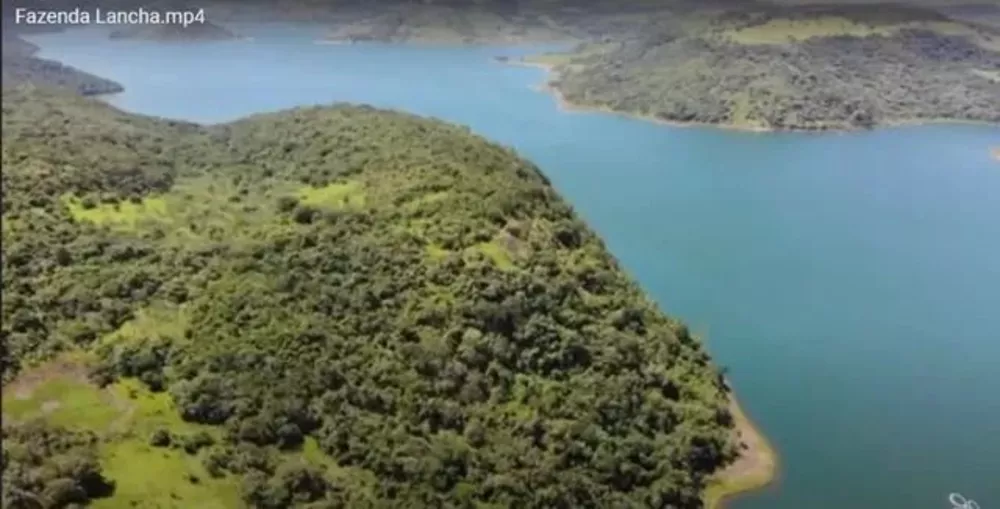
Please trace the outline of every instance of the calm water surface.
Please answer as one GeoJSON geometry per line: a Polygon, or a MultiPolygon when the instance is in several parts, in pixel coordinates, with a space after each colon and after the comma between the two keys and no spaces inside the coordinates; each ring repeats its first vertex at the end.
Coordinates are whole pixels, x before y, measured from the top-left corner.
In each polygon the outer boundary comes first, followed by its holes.
{"type": "Polygon", "coordinates": [[[1000,507],[1000,166],[990,159],[989,146],[1000,144],[1000,127],[960,125],[913,127],[854,134],[747,134],[707,128],[670,128],[610,115],[560,112],[551,97],[530,88],[544,80],[541,70],[497,65],[490,57],[524,50],[321,45],[312,42],[319,30],[242,27],[256,38],[250,42],[194,43],[111,42],[82,31],[36,37],[43,55],[122,82],[127,90],[109,101],[127,110],[212,123],[291,106],[346,101],[391,107],[462,123],[491,139],[513,146],[539,164],[560,191],[604,238],[615,255],[669,313],[682,317],[705,337],[714,356],[729,369],[742,401],[781,453],[782,478],[773,488],[737,500],[737,509],[949,508],[947,494],[959,491],[986,509],[1000,507]]]}

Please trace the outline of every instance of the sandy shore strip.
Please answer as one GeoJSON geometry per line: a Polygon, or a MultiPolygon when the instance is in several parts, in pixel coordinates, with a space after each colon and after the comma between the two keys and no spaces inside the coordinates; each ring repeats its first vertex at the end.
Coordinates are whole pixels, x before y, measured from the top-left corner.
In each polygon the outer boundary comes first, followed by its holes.
{"type": "Polygon", "coordinates": [[[993,158],[997,161],[1000,161],[1000,146],[996,146],[991,149],[991,154],[993,158]]]}
{"type": "Polygon", "coordinates": [[[735,422],[735,433],[742,449],[738,459],[716,475],[707,488],[705,494],[705,508],[710,509],[721,509],[726,501],[745,493],[763,488],[775,481],[778,473],[778,457],[773,447],[743,410],[734,394],[730,393],[730,410],[735,422]]]}

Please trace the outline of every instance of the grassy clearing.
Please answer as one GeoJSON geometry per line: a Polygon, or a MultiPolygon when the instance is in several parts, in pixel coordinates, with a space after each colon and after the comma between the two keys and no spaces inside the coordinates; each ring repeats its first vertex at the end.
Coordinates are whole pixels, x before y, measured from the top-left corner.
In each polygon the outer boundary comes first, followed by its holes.
{"type": "Polygon", "coordinates": [[[116,490],[111,498],[94,500],[90,506],[95,509],[146,508],[165,509],[169,508],[184,509],[192,508],[205,509],[242,507],[238,484],[233,478],[214,479],[210,476],[196,456],[189,455],[178,449],[154,448],[139,439],[128,439],[103,446],[101,461],[107,476],[116,481],[116,490]]]}
{"type": "Polygon", "coordinates": [[[720,509],[725,500],[739,494],[763,488],[776,479],[778,466],[777,454],[766,438],[743,411],[735,397],[730,398],[730,409],[735,421],[735,431],[744,447],[741,457],[719,474],[709,484],[704,494],[705,506],[709,509],[720,509]]]}
{"type": "Polygon", "coordinates": [[[186,422],[182,420],[178,410],[169,394],[165,392],[152,392],[137,379],[123,379],[105,389],[114,395],[115,401],[119,401],[120,412],[116,431],[121,431],[143,442],[159,427],[181,435],[204,431],[218,438],[220,429],[214,427],[186,422]]]}
{"type": "MultiPolygon", "coordinates": [[[[2,407],[4,419],[16,421],[43,419],[50,424],[94,432],[100,437],[99,456],[105,475],[116,482],[115,492],[110,498],[93,500],[90,506],[97,509],[142,508],[228,508],[241,506],[237,480],[231,477],[217,479],[210,476],[197,456],[187,454],[181,449],[153,448],[147,444],[148,437],[158,428],[164,428],[176,435],[187,435],[204,430],[219,439],[219,428],[183,422],[169,394],[152,392],[136,379],[125,379],[102,389],[89,382],[86,377],[88,367],[83,355],[67,354],[58,359],[24,372],[4,389],[2,407]]],[[[128,338],[132,329],[140,330],[141,324],[164,324],[157,320],[162,310],[142,314],[118,334],[128,338]]]]}
{"type": "MultiPolygon", "coordinates": [[[[278,217],[268,205],[268,195],[250,193],[223,179],[210,177],[180,180],[169,193],[148,197],[138,202],[103,203],[88,207],[82,198],[72,195],[64,195],[61,200],[75,220],[108,227],[118,232],[136,234],[158,231],[168,244],[187,246],[223,241],[244,244],[260,237],[259,232],[268,225],[279,225],[278,217]]],[[[363,203],[362,195],[354,193],[355,185],[334,185],[321,188],[308,188],[301,192],[305,200],[321,206],[333,206],[344,199],[345,193],[350,204],[363,203]]]]}
{"type": "Polygon", "coordinates": [[[165,303],[157,303],[149,307],[137,311],[135,317],[121,326],[117,331],[100,339],[102,344],[111,343],[129,344],[144,341],[150,338],[160,337],[178,340],[183,339],[188,322],[187,314],[183,307],[165,303]]]}
{"type": "Polygon", "coordinates": [[[324,208],[340,209],[347,207],[356,207],[363,206],[365,202],[365,196],[363,188],[359,182],[351,181],[342,183],[335,183],[320,187],[307,187],[299,190],[299,199],[304,204],[324,208]]]}
{"type": "Polygon", "coordinates": [[[131,229],[137,228],[140,223],[147,221],[161,221],[167,219],[168,215],[167,202],[163,197],[148,197],[137,203],[129,201],[112,204],[103,203],[88,207],[81,198],[71,195],[64,195],[62,199],[75,220],[89,222],[96,224],[131,229]]]}
{"type": "Polygon", "coordinates": [[[515,267],[509,252],[506,249],[495,242],[484,242],[470,248],[470,251],[480,253],[489,259],[499,268],[503,270],[510,270],[515,267]]]}
{"type": "Polygon", "coordinates": [[[111,401],[111,395],[82,379],[79,372],[54,372],[47,378],[30,387],[23,385],[9,394],[5,392],[2,405],[4,417],[19,421],[42,418],[53,424],[73,429],[107,429],[120,414],[111,401]]]}
{"type": "Polygon", "coordinates": [[[70,428],[90,430],[100,434],[119,436],[133,436],[143,440],[157,428],[163,427],[180,434],[188,434],[203,430],[216,435],[219,429],[183,421],[169,394],[165,392],[154,393],[136,379],[123,379],[104,388],[97,387],[86,378],[89,368],[83,355],[68,354],[25,372],[4,388],[2,406],[4,417],[20,421],[42,417],[49,423],[70,428]]]}

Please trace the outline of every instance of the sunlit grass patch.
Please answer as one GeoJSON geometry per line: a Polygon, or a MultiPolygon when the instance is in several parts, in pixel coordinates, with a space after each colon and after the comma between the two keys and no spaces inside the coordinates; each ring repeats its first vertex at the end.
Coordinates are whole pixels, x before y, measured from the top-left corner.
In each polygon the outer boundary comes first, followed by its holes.
{"type": "Polygon", "coordinates": [[[203,431],[217,437],[220,432],[219,428],[184,421],[171,396],[166,392],[153,392],[137,379],[122,379],[108,387],[107,390],[122,409],[122,414],[116,424],[116,431],[123,431],[139,440],[147,440],[154,430],[161,428],[177,434],[191,434],[203,431]]]}
{"type": "Polygon", "coordinates": [[[113,497],[92,501],[89,507],[96,509],[149,508],[204,509],[242,507],[238,483],[234,477],[212,478],[207,472],[198,456],[190,455],[179,449],[155,448],[147,444],[144,437],[103,445],[101,455],[101,463],[107,476],[116,481],[116,489],[113,497]]]}
{"type": "Polygon", "coordinates": [[[74,373],[66,374],[53,373],[51,377],[20,393],[13,391],[9,394],[5,392],[2,405],[4,416],[19,421],[43,417],[48,423],[73,429],[101,430],[109,427],[120,414],[111,402],[108,394],[74,373]]]}
{"type": "Polygon", "coordinates": [[[218,439],[221,431],[214,427],[184,422],[167,392],[153,393],[138,380],[124,379],[102,389],[85,379],[86,366],[83,360],[67,356],[27,371],[5,388],[2,401],[4,418],[17,422],[39,418],[49,424],[74,429],[92,431],[100,437],[99,455],[104,474],[116,482],[116,489],[112,497],[92,501],[90,507],[113,509],[140,507],[169,508],[227,508],[240,506],[238,486],[234,478],[212,479],[197,456],[188,454],[183,449],[154,448],[146,444],[153,431],[162,428],[181,437],[205,430],[218,439]]]}
{"type": "MultiPolygon", "coordinates": [[[[75,220],[107,226],[119,232],[139,234],[157,233],[168,244],[185,246],[224,241],[236,243],[252,242],[269,223],[278,224],[274,208],[263,193],[250,193],[233,182],[216,177],[201,177],[179,181],[169,193],[147,197],[138,202],[124,201],[114,204],[86,204],[83,199],[73,195],[63,195],[62,200],[75,220]]],[[[334,193],[324,188],[323,192],[313,193],[320,202],[334,193]]],[[[352,196],[352,204],[358,200],[352,196]]],[[[293,192],[299,187],[292,187],[293,192]]]]}
{"type": "Polygon", "coordinates": [[[105,427],[117,417],[117,413],[108,403],[108,395],[89,382],[87,375],[91,356],[81,351],[72,351],[61,354],[56,358],[25,370],[3,388],[2,406],[3,418],[15,421],[43,418],[50,423],[77,429],[92,429],[105,427]]]}
{"type": "Polygon", "coordinates": [[[470,249],[478,252],[482,254],[492,261],[498,268],[506,270],[514,268],[514,264],[509,252],[502,246],[492,241],[478,244],[470,249]]]}
{"type": "Polygon", "coordinates": [[[90,222],[95,224],[122,227],[133,229],[142,221],[167,219],[168,215],[167,201],[162,197],[147,197],[138,202],[124,201],[113,203],[88,204],[80,198],[73,195],[63,195],[62,200],[75,220],[90,222]]]}
{"type": "Polygon", "coordinates": [[[156,337],[168,338],[178,340],[183,338],[187,323],[187,315],[183,307],[163,302],[159,302],[137,311],[134,318],[126,322],[117,330],[101,339],[101,343],[129,343],[143,341],[149,338],[156,337]]]}
{"type": "Polygon", "coordinates": [[[299,200],[306,205],[327,208],[339,208],[364,205],[365,197],[362,185],[358,182],[349,181],[341,183],[334,183],[320,187],[307,187],[299,190],[299,200]]]}

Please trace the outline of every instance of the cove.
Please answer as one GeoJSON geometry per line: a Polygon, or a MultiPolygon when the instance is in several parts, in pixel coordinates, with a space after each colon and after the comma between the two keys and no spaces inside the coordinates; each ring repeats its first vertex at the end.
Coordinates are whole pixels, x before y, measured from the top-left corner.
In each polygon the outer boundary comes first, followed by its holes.
{"type": "Polygon", "coordinates": [[[217,122],[293,106],[348,101],[400,109],[464,124],[488,138],[509,145],[537,163],[630,272],[667,312],[684,320],[705,338],[717,362],[728,367],[742,404],[780,452],[781,478],[768,489],[739,498],[730,505],[737,508],[949,508],[948,493],[959,492],[986,508],[1000,505],[1000,427],[1000,212],[1000,165],[991,159],[990,148],[1000,143],[1000,127],[945,124],[846,134],[762,134],[663,126],[608,114],[560,112],[553,97],[531,89],[545,78],[542,70],[499,65],[492,56],[531,53],[540,49],[480,48],[425,48],[385,45],[315,45],[320,30],[276,25],[235,27],[253,41],[198,43],[111,42],[89,29],[33,37],[42,55],[122,83],[127,91],[107,99],[125,110],[203,122],[217,122]]]}

